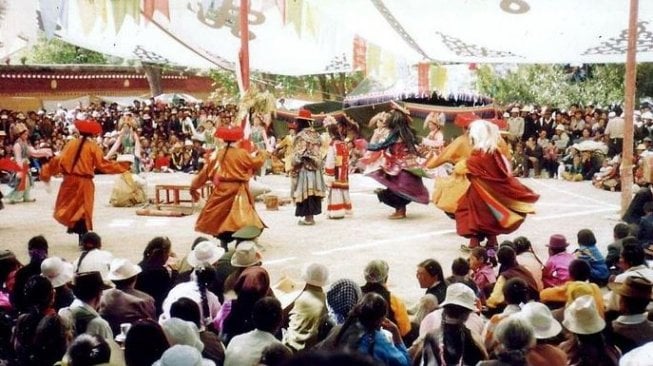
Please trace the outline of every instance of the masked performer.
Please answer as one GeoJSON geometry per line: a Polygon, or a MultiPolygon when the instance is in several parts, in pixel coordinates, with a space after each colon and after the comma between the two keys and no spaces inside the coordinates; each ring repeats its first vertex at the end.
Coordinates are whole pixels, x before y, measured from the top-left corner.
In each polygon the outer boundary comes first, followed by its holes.
{"type": "Polygon", "coordinates": [[[67,227],[69,233],[77,233],[80,237],[85,233],[93,230],[93,216],[94,194],[95,189],[93,179],[96,171],[107,174],[123,173],[129,169],[128,163],[120,163],[109,161],[103,158],[102,148],[95,141],[94,136],[101,134],[102,128],[100,124],[93,120],[76,120],[75,125],[81,137],[70,141],[66,144],[60,154],[43,167],[41,174],[41,180],[48,183],[53,175],[63,174],[63,180],[61,184],[55,205],[54,219],[67,227]]]}
{"type": "Polygon", "coordinates": [[[406,217],[406,206],[412,201],[428,205],[429,199],[428,191],[422,182],[421,176],[425,174],[417,162],[416,138],[414,130],[410,126],[411,119],[407,110],[396,103],[392,102],[393,109],[387,114],[386,121],[390,131],[387,137],[380,142],[368,144],[368,151],[377,152],[382,152],[376,162],[370,162],[375,169],[366,174],[386,187],[386,189],[378,190],[377,195],[380,201],[394,208],[395,212],[388,217],[392,219],[402,219],[406,217]]]}
{"type": "Polygon", "coordinates": [[[478,247],[483,239],[487,239],[486,248],[495,250],[497,246],[497,235],[511,233],[519,227],[528,213],[534,213],[534,203],[538,200],[539,196],[513,177],[506,156],[502,154],[498,148],[500,138],[498,126],[485,120],[478,120],[471,123],[469,129],[469,135],[473,149],[468,159],[459,161],[454,168],[457,174],[466,174],[470,184],[466,192],[461,198],[455,213],[456,226],[458,234],[470,239],[468,248],[478,247]]]}

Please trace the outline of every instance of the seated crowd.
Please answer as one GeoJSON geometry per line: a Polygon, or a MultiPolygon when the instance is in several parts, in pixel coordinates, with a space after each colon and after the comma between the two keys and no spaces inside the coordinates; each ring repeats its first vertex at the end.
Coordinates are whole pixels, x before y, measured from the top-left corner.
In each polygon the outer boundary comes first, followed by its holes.
{"type": "Polygon", "coordinates": [[[415,365],[592,365],[645,364],[653,347],[652,297],[653,271],[648,264],[653,257],[653,249],[632,235],[637,226],[618,223],[606,254],[598,250],[592,230],[580,229],[573,244],[560,234],[551,235],[547,243],[548,258],[539,259],[526,236],[502,243],[495,258],[489,257],[483,248],[475,248],[468,257],[453,260],[449,277],[436,259],[426,259],[416,265],[416,285],[426,291],[418,303],[409,306],[386,286],[391,271],[386,260],[371,260],[362,270],[366,283],[360,284],[348,278],[332,278],[324,265],[315,262],[305,266],[296,291],[287,290],[288,286],[272,285],[256,241],[261,231],[247,226],[234,234],[235,245],[225,251],[218,243],[199,236],[183,258],[171,252],[171,242],[165,237],[155,237],[144,247],[142,259],[137,265],[103,249],[101,236],[91,231],[83,236],[78,257],[69,261],[53,254],[43,236],[32,237],[26,246],[31,261],[23,266],[9,250],[0,251],[0,361],[8,365],[212,365],[415,365]]]}
{"type": "MultiPolygon", "coordinates": [[[[586,106],[572,105],[567,109],[552,107],[541,107],[512,105],[507,108],[504,114],[508,125],[506,137],[511,144],[512,154],[513,172],[515,176],[554,178],[576,181],[591,180],[596,187],[612,191],[620,190],[619,170],[621,155],[623,149],[624,125],[623,110],[618,106],[608,109],[597,108],[591,105],[586,106]]],[[[653,115],[650,104],[645,103],[634,114],[634,139],[635,145],[634,164],[635,182],[641,186],[650,181],[650,171],[642,159],[653,152],[653,115]]]]}

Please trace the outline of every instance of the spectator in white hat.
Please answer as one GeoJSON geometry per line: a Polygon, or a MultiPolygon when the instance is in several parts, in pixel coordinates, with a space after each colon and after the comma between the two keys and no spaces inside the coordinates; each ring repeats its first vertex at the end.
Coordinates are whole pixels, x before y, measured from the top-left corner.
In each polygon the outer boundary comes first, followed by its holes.
{"type": "Polygon", "coordinates": [[[139,266],[132,263],[126,259],[114,259],[111,263],[108,279],[112,281],[116,287],[111,289],[105,290],[100,301],[99,313],[104,319],[108,321],[114,334],[120,334],[120,325],[123,323],[133,323],[142,319],[156,319],[156,313],[154,299],[149,295],[141,291],[134,289],[137,277],[141,270],[139,266]]]}
{"type": "Polygon", "coordinates": [[[70,305],[74,300],[74,296],[72,291],[68,284],[73,280],[74,275],[73,266],[71,263],[63,261],[60,257],[47,257],[41,264],[41,275],[50,281],[55,291],[54,307],[57,311],[62,308],[70,305]]]}
{"type": "Polygon", "coordinates": [[[171,318],[161,323],[162,328],[171,346],[178,345],[186,345],[194,348],[201,353],[204,349],[204,345],[201,340],[199,335],[199,331],[195,324],[189,321],[183,320],[179,318],[171,318]]]}
{"type": "MultiPolygon", "coordinates": [[[[477,307],[477,298],[473,291],[467,291],[458,285],[467,286],[461,283],[459,283],[450,290],[446,290],[446,296],[445,300],[442,304],[446,303],[451,304],[455,303],[471,311],[464,321],[465,327],[470,330],[474,337],[481,339],[483,328],[483,319],[476,313],[477,307]]],[[[422,339],[426,337],[427,333],[433,333],[438,334],[442,329],[442,319],[444,311],[443,305],[440,305],[437,309],[426,316],[420,324],[419,331],[419,338],[422,339]]],[[[447,289],[453,285],[452,283],[447,289]]]]}
{"type": "Polygon", "coordinates": [[[560,348],[567,353],[568,363],[571,365],[604,366],[602,365],[616,366],[621,355],[620,350],[606,340],[603,333],[606,323],[600,316],[596,308],[595,301],[592,296],[586,295],[577,298],[569,305],[565,308],[564,315],[563,326],[572,334],[571,338],[560,345],[560,348]]]}
{"type": "MultiPolygon", "coordinates": [[[[487,359],[487,353],[478,334],[478,330],[472,331],[467,326],[469,317],[479,317],[475,313],[477,309],[477,298],[473,291],[467,285],[460,283],[455,283],[447,286],[445,301],[439,306],[444,310],[435,310],[441,316],[439,327],[434,324],[423,331],[420,327],[420,334],[424,335],[424,348],[430,348],[427,353],[433,354],[439,360],[444,360],[447,365],[454,364],[475,365],[480,361],[487,359]],[[437,339],[436,343],[441,343],[440,349],[433,349],[434,342],[432,337],[437,339]]],[[[427,317],[423,320],[422,324],[428,324],[427,317]]]]}
{"type": "MultiPolygon", "coordinates": [[[[554,318],[549,308],[544,304],[537,302],[530,302],[522,306],[522,310],[510,317],[522,319],[533,327],[533,333],[537,343],[529,349],[526,355],[527,364],[531,366],[567,366],[567,355],[558,346],[562,327],[558,321],[554,318]]],[[[497,327],[496,336],[498,338],[499,327],[497,327]]]]}
{"type": "Polygon", "coordinates": [[[290,348],[297,351],[312,347],[318,341],[317,337],[320,324],[327,314],[326,297],[323,288],[326,284],[328,277],[328,269],[323,264],[315,263],[310,263],[304,267],[302,277],[306,284],[304,289],[295,302],[289,316],[289,325],[284,337],[283,343],[290,348]]]}

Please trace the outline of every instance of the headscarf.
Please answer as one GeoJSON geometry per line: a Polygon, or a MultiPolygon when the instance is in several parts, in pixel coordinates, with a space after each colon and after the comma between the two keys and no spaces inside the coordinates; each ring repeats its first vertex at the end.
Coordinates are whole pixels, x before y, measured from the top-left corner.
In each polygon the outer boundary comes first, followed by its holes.
{"type": "Polygon", "coordinates": [[[327,304],[334,319],[337,325],[344,323],[350,312],[359,301],[361,299],[362,295],[360,288],[353,280],[347,279],[340,279],[332,284],[326,295],[327,299],[327,304]]]}

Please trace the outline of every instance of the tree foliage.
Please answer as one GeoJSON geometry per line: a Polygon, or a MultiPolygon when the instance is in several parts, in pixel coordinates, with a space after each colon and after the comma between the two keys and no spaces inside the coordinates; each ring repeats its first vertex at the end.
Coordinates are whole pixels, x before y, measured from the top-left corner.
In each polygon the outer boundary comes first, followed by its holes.
{"type": "MultiPolygon", "coordinates": [[[[354,89],[363,78],[363,74],[359,73],[345,74],[346,73],[297,76],[288,76],[263,73],[253,73],[251,77],[252,84],[262,90],[268,91],[278,96],[284,96],[288,97],[292,96],[314,98],[319,98],[323,100],[328,100],[341,101],[347,93],[354,89]]],[[[212,70],[210,76],[214,82],[214,99],[226,101],[238,100],[238,87],[234,72],[226,70],[212,70]]]]}
{"type": "Polygon", "coordinates": [[[107,58],[102,54],[76,46],[55,38],[51,39],[47,39],[44,37],[40,37],[36,44],[31,49],[27,56],[27,62],[35,64],[107,64],[107,58]]]}
{"type": "MultiPolygon", "coordinates": [[[[621,64],[595,64],[583,69],[588,71],[579,78],[577,71],[561,65],[521,65],[505,72],[499,72],[491,66],[485,65],[479,68],[477,74],[477,86],[481,92],[493,98],[500,104],[515,103],[563,106],[575,103],[584,105],[589,104],[606,106],[615,103],[622,103],[624,99],[624,82],[625,66],[621,64]]],[[[638,83],[637,96],[641,97],[653,95],[653,69],[652,64],[638,64],[638,83]]]]}

